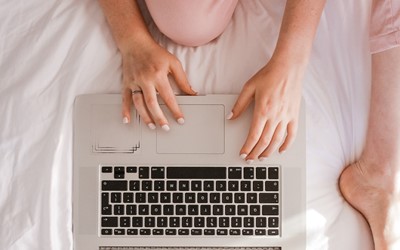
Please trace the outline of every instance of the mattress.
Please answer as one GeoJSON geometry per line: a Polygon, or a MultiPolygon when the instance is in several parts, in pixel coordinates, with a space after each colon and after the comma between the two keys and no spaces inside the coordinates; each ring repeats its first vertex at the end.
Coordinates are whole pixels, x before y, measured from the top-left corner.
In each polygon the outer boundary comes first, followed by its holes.
{"type": "MultiPolygon", "coordinates": [[[[89,0],[29,0],[2,1],[0,12],[0,115],[0,249],[72,249],[72,130],[73,104],[76,96],[82,94],[107,93],[119,93],[121,85],[121,59],[103,14],[97,1],[89,0]]],[[[368,225],[361,215],[349,206],[340,195],[337,182],[343,167],[357,159],[361,152],[365,140],[370,90],[370,59],[368,39],[370,2],[362,0],[351,1],[337,0],[328,1],[317,32],[309,64],[305,75],[303,94],[307,111],[307,249],[352,250],[365,250],[374,249],[368,225]]],[[[280,0],[241,0],[227,29],[219,38],[204,46],[192,48],[176,45],[160,34],[150,19],[148,25],[156,40],[180,59],[192,86],[201,94],[239,93],[244,83],[268,61],[276,43],[285,2],[280,0]]]]}

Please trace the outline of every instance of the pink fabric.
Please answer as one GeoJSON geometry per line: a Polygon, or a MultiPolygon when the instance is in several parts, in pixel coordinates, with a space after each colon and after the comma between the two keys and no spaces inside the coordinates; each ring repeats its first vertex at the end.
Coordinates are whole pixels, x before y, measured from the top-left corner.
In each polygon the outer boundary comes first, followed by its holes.
{"type": "Polygon", "coordinates": [[[386,50],[400,45],[400,0],[373,0],[371,18],[370,45],[372,53],[376,53],[381,52],[386,50]]]}
{"type": "Polygon", "coordinates": [[[150,13],[155,23],[161,32],[177,43],[188,46],[197,46],[205,44],[216,38],[224,31],[230,20],[237,4],[237,0],[170,0],[166,1],[152,0],[145,0],[150,13]]]}

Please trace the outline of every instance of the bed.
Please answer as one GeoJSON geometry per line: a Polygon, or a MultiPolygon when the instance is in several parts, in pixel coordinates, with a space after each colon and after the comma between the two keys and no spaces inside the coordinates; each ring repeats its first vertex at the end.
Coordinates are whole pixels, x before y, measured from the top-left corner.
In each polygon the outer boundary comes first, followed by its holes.
{"type": "MultiPolygon", "coordinates": [[[[82,94],[107,93],[119,93],[121,80],[121,60],[102,12],[96,0],[74,0],[68,1],[54,0],[2,1],[0,12],[0,115],[0,249],[72,249],[72,130],[73,104],[76,96],[82,94]]],[[[370,2],[362,0],[351,1],[337,0],[327,2],[316,37],[305,77],[303,94],[307,110],[307,250],[368,250],[373,248],[369,227],[365,220],[343,200],[336,183],[343,167],[357,159],[364,144],[369,104],[370,84],[370,60],[368,38],[370,2]]],[[[228,27],[221,37],[207,45],[196,48],[188,48],[176,45],[159,33],[152,22],[148,23],[155,39],[180,59],[192,85],[200,94],[215,93],[239,93],[242,86],[271,56],[278,34],[285,1],[277,0],[250,0],[240,2],[228,27]]]]}

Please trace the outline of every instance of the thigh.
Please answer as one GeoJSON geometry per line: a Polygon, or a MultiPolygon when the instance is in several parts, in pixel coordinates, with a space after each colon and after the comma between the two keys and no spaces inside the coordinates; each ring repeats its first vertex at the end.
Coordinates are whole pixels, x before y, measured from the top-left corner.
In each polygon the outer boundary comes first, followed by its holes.
{"type": "Polygon", "coordinates": [[[152,0],[146,0],[146,4],[153,19],[159,30],[171,39],[180,44],[191,46],[198,46],[206,43],[214,39],[222,33],[231,19],[238,0],[170,0],[166,1],[152,0]]]}

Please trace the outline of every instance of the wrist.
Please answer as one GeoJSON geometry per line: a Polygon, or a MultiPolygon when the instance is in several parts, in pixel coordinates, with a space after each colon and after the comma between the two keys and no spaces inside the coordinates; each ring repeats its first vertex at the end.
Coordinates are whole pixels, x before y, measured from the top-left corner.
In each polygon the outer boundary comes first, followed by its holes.
{"type": "Polygon", "coordinates": [[[144,46],[148,47],[157,44],[150,34],[148,33],[144,33],[126,32],[131,34],[122,38],[117,41],[117,45],[120,52],[124,54],[133,50],[138,50],[143,49],[144,46]]]}

